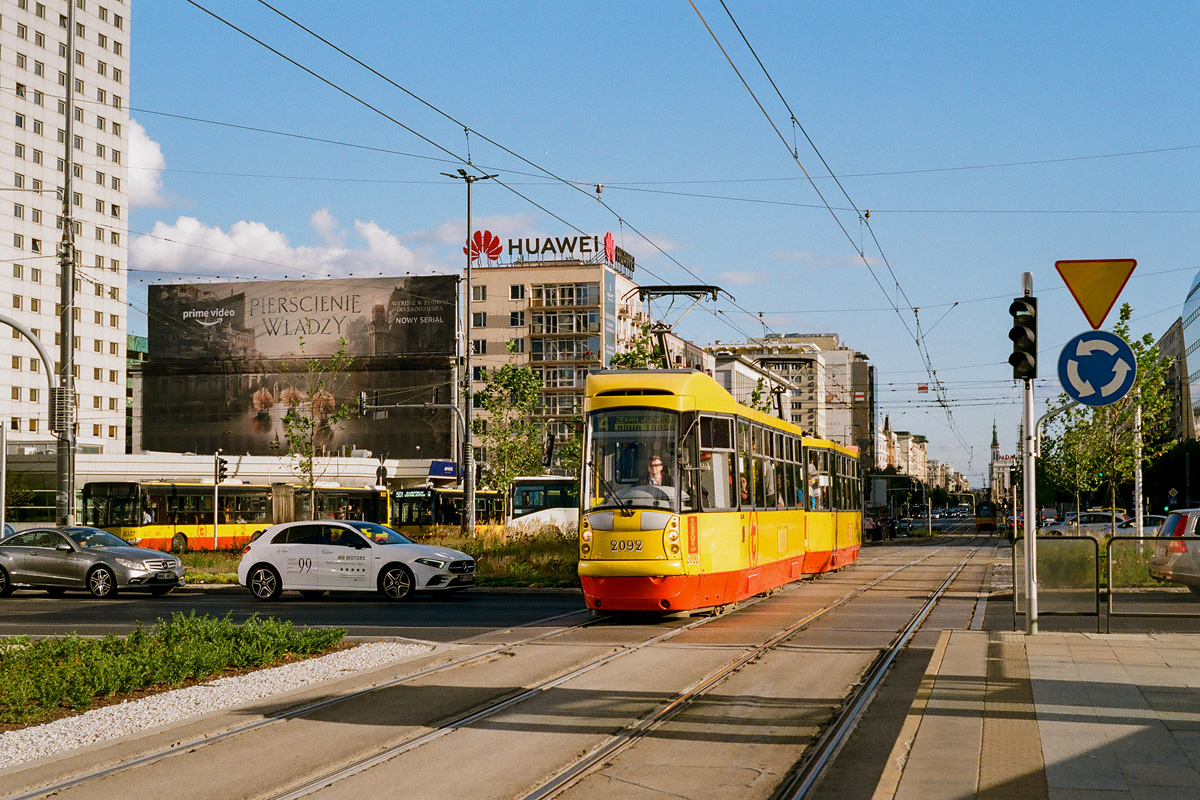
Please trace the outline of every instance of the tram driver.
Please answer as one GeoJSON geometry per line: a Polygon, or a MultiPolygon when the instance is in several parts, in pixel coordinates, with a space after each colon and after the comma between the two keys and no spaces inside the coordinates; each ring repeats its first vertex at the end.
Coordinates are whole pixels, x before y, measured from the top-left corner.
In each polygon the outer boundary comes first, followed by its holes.
{"type": "Polygon", "coordinates": [[[672,486],[669,475],[664,470],[662,459],[657,455],[652,455],[649,462],[647,482],[649,485],[672,486]]]}

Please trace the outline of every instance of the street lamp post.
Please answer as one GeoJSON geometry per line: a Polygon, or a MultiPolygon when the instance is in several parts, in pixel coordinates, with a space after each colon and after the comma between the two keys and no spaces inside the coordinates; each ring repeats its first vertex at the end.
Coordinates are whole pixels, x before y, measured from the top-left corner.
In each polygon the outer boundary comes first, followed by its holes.
{"type": "Polygon", "coordinates": [[[475,473],[471,426],[471,388],[472,382],[471,363],[472,341],[470,337],[471,323],[472,277],[471,273],[472,255],[471,250],[472,228],[472,187],[474,182],[498,177],[498,174],[488,175],[472,175],[460,167],[456,174],[440,173],[447,177],[464,180],[467,190],[466,282],[465,286],[463,323],[464,337],[464,373],[462,378],[464,414],[463,453],[464,521],[464,534],[475,535],[476,512],[475,507],[475,473]]]}

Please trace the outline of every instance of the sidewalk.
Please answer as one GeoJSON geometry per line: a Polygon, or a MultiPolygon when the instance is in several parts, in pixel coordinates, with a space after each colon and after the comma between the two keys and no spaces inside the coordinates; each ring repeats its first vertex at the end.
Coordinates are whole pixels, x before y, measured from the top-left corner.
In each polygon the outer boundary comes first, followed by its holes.
{"type": "Polygon", "coordinates": [[[942,635],[875,795],[875,800],[958,800],[963,798],[1077,800],[1101,798],[1140,800],[1200,800],[1200,634],[1118,634],[983,632],[948,629],[942,635]]]}

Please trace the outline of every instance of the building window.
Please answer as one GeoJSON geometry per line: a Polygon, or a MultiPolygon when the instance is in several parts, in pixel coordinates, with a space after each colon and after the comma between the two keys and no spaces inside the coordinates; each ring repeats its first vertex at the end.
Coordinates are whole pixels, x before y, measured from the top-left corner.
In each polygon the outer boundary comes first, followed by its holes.
{"type": "Polygon", "coordinates": [[[93,379],[96,381],[103,381],[103,370],[100,368],[93,368],[93,379]]]}
{"type": "Polygon", "coordinates": [[[482,382],[487,380],[486,375],[486,367],[482,366],[473,366],[472,371],[473,375],[472,376],[473,381],[478,382],[482,382]]]}
{"type": "Polygon", "coordinates": [[[30,298],[30,311],[36,313],[40,313],[40,300],[37,298],[30,298]]]}
{"type": "Polygon", "coordinates": [[[12,400],[17,401],[21,401],[21,388],[14,386],[11,391],[12,400]]]}
{"type": "Polygon", "coordinates": [[[102,434],[102,426],[98,424],[93,424],[93,437],[100,437],[102,434]]]}
{"type": "Polygon", "coordinates": [[[523,311],[510,312],[510,327],[523,327],[525,324],[525,312],[523,311]]]}
{"type": "Polygon", "coordinates": [[[15,116],[15,126],[23,129],[25,126],[25,119],[24,115],[17,113],[15,116]]]}
{"type": "Polygon", "coordinates": [[[113,383],[118,383],[118,372],[115,370],[109,370],[109,381],[113,383]]]}
{"type": "Polygon", "coordinates": [[[34,418],[29,419],[29,424],[28,428],[29,432],[34,433],[38,432],[38,419],[34,418]]]}
{"type": "Polygon", "coordinates": [[[473,354],[480,355],[486,354],[486,340],[481,339],[472,340],[472,350],[473,354]]]}
{"type": "MultiPolygon", "coordinates": [[[[28,394],[29,402],[34,403],[39,402],[39,390],[35,388],[30,388],[28,394]]],[[[38,362],[34,360],[35,368],[38,362]]],[[[36,369],[33,371],[37,371],[36,369]]]]}
{"type": "Polygon", "coordinates": [[[525,286],[523,285],[510,285],[510,300],[525,300],[525,286]]]}
{"type": "Polygon", "coordinates": [[[487,327],[487,316],[486,312],[472,312],[472,327],[477,328],[487,327]]]}
{"type": "Polygon", "coordinates": [[[482,302],[487,300],[487,285],[476,285],[472,287],[472,302],[482,302]]]}
{"type": "Polygon", "coordinates": [[[20,371],[22,367],[22,358],[19,356],[12,356],[12,369],[15,371],[20,371]]]}
{"type": "Polygon", "coordinates": [[[20,422],[20,418],[16,417],[12,417],[10,420],[10,430],[19,432],[21,428],[20,422]]]}
{"type": "Polygon", "coordinates": [[[108,428],[108,432],[109,438],[117,438],[118,434],[118,430],[117,426],[110,425],[108,428]]]}
{"type": "Polygon", "coordinates": [[[523,354],[525,351],[525,338],[510,339],[510,343],[514,346],[513,352],[517,354],[523,354]]]}

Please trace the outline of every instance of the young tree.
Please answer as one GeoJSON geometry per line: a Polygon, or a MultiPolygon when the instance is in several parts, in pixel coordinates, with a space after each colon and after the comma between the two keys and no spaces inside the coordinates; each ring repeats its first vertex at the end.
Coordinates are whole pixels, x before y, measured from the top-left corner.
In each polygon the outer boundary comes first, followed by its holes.
{"type": "Polygon", "coordinates": [[[1164,386],[1171,359],[1162,359],[1151,333],[1134,340],[1130,332],[1131,306],[1127,303],[1122,305],[1114,333],[1130,344],[1137,362],[1137,377],[1128,394],[1120,400],[1107,406],[1086,409],[1078,408],[1064,413],[1064,429],[1061,446],[1057,450],[1062,461],[1057,467],[1068,478],[1072,467],[1076,473],[1076,496],[1089,488],[1105,487],[1110,508],[1116,508],[1118,486],[1131,480],[1137,467],[1135,418],[1139,405],[1141,412],[1141,458],[1143,462],[1153,461],[1170,447],[1167,425],[1170,411],[1170,400],[1164,386]]]}
{"type": "Polygon", "coordinates": [[[541,474],[542,441],[543,425],[534,419],[542,383],[530,366],[517,366],[515,342],[509,341],[510,363],[487,370],[485,385],[479,393],[480,401],[487,414],[485,419],[473,420],[474,431],[487,451],[487,463],[483,470],[483,482],[494,490],[507,491],[514,477],[541,474]]]}
{"type": "MultiPolygon", "coordinates": [[[[346,340],[341,338],[337,353],[327,358],[316,357],[304,359],[300,371],[285,363],[283,369],[288,381],[279,398],[287,410],[282,418],[284,437],[272,442],[272,447],[288,455],[290,468],[309,492],[310,513],[316,515],[315,485],[326,469],[318,460],[342,421],[354,412],[349,403],[336,403],[335,394],[344,381],[344,373],[354,361],[346,352],[346,340]]],[[[300,338],[300,357],[304,355],[306,341],[300,338]]]]}
{"type": "Polygon", "coordinates": [[[765,378],[760,376],[757,381],[755,388],[751,391],[749,401],[747,405],[751,408],[767,414],[772,414],[771,396],[771,392],[765,388],[766,384],[765,378]]]}
{"type": "Polygon", "coordinates": [[[623,352],[613,354],[609,360],[609,367],[615,369],[651,369],[656,368],[661,364],[663,356],[661,349],[651,341],[648,324],[643,324],[639,335],[632,339],[627,350],[623,352]]]}

